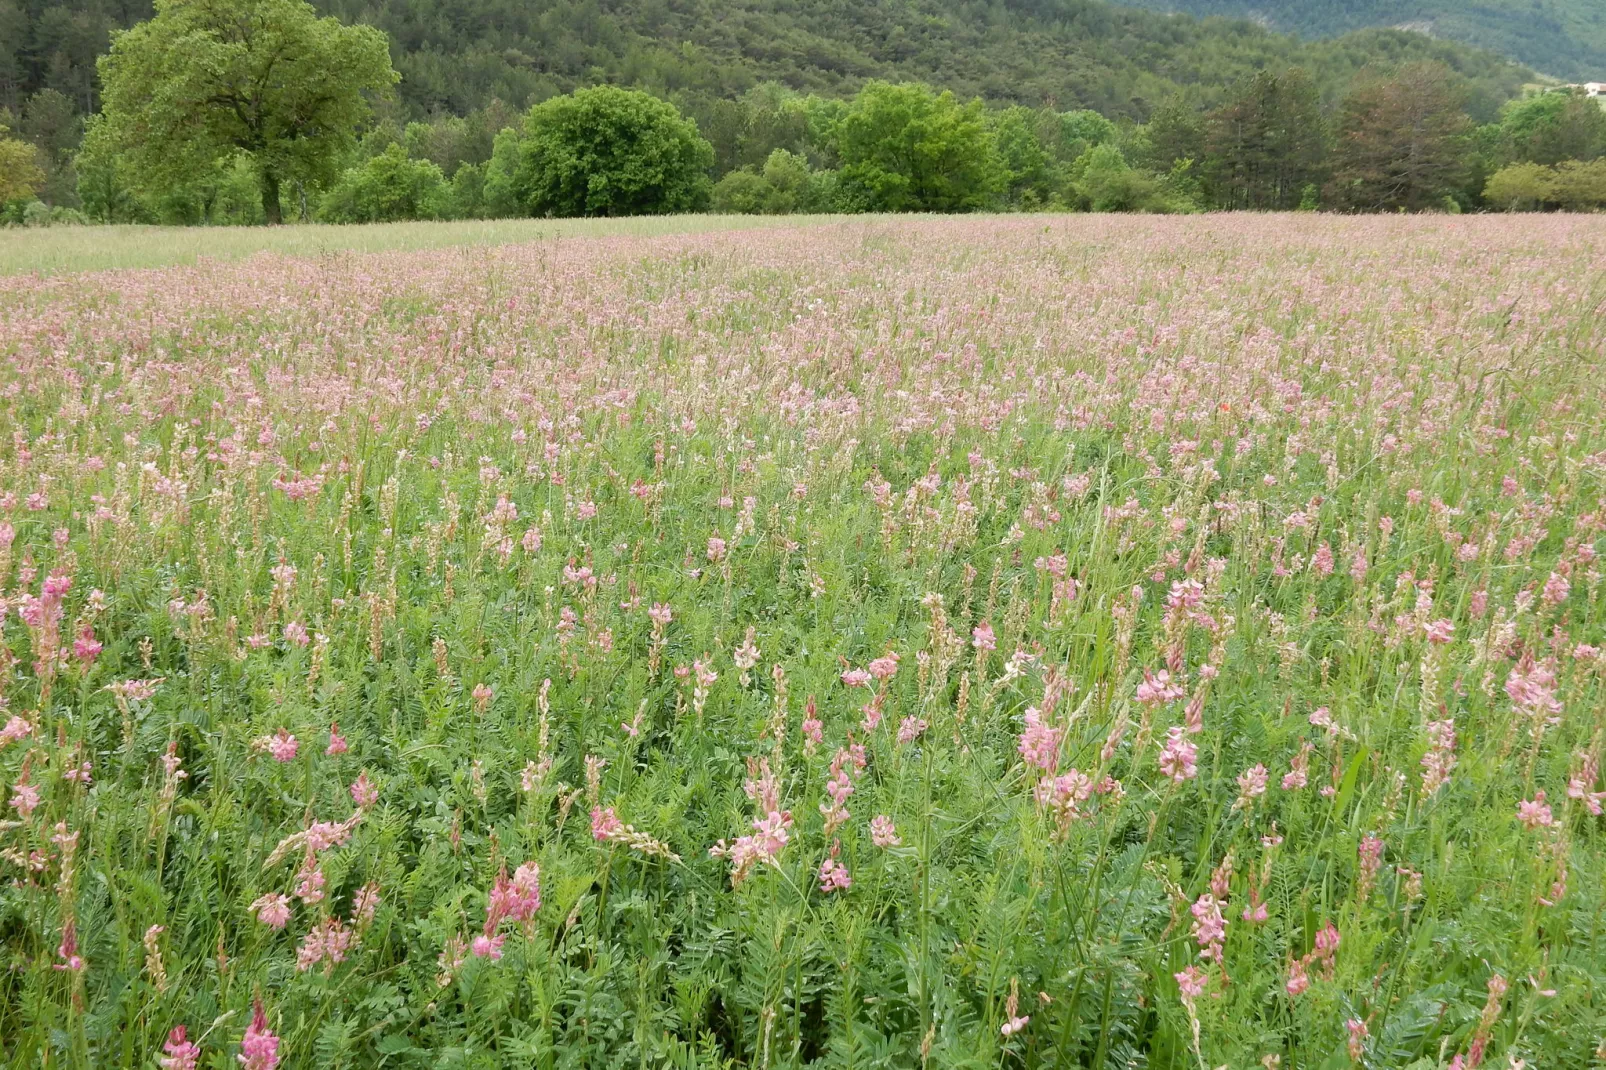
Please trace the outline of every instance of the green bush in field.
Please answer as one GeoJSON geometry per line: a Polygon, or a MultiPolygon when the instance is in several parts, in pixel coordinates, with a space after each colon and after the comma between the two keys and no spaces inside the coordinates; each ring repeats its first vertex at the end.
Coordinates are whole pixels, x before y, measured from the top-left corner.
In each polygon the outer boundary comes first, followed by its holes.
{"type": "Polygon", "coordinates": [[[682,117],[674,105],[640,91],[603,86],[555,98],[534,106],[525,119],[516,172],[511,176],[513,191],[523,214],[542,216],[621,216],[690,211],[706,207],[711,189],[707,172],[713,163],[713,151],[694,123],[682,117]]]}
{"type": "Polygon", "coordinates": [[[451,191],[438,168],[431,160],[410,160],[401,144],[393,144],[358,167],[348,169],[323,198],[318,213],[320,220],[336,223],[365,223],[438,218],[449,215],[451,191]]]}

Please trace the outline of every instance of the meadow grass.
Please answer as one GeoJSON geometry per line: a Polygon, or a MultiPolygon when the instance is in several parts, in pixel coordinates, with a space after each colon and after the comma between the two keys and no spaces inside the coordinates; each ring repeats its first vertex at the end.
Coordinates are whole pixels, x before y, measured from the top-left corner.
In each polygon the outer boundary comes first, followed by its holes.
{"type": "Polygon", "coordinates": [[[0,229],[0,275],[28,273],[48,274],[193,264],[202,259],[232,261],[263,253],[313,258],[343,252],[417,251],[450,247],[483,247],[559,238],[613,235],[644,236],[777,226],[805,225],[826,217],[777,217],[686,215],[607,219],[523,219],[447,222],[409,222],[352,226],[301,224],[275,228],[112,226],[0,229]]]}
{"type": "MultiPolygon", "coordinates": [[[[752,229],[600,230],[573,240],[251,259],[0,280],[0,662],[0,799],[0,1053],[10,1067],[1166,1067],[1599,1067],[1606,1058],[1606,867],[1602,861],[1606,643],[1600,564],[1606,449],[1606,218],[1345,218],[1289,216],[861,219],[752,229]]],[[[443,231],[400,228],[367,240],[424,243],[443,231]]]]}

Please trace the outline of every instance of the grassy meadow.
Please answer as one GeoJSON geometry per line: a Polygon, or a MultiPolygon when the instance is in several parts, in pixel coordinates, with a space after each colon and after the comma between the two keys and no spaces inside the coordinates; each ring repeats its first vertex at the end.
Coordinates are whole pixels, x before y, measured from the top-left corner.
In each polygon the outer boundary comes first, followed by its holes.
{"type": "Polygon", "coordinates": [[[125,225],[11,229],[0,244],[0,275],[43,274],[192,265],[204,260],[234,261],[262,253],[308,259],[358,253],[488,247],[572,237],[616,235],[645,236],[778,226],[803,226],[822,221],[826,217],[773,217],[694,215],[608,219],[516,219],[445,222],[408,222],[351,226],[307,224],[278,227],[170,227],[125,225]]]}
{"type": "Polygon", "coordinates": [[[240,231],[60,230],[17,233],[0,248],[0,778],[0,1063],[14,1067],[913,1068],[1585,1068],[1606,1066],[1606,606],[1600,558],[1606,514],[1606,216],[1368,217],[1268,215],[543,222],[240,231]]]}

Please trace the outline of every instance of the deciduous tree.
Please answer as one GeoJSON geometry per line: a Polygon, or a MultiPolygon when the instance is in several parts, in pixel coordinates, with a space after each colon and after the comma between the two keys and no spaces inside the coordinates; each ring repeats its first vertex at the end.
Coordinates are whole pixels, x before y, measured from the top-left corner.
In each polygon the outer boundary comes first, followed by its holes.
{"type": "Polygon", "coordinates": [[[1585,96],[1581,91],[1557,92],[1544,93],[1512,101],[1503,108],[1498,126],[1497,153],[1501,162],[1532,162],[1551,166],[1569,159],[1589,161],[1606,155],[1606,110],[1599,107],[1599,101],[1585,96]]]}
{"type": "Polygon", "coordinates": [[[692,121],[683,117],[673,104],[638,90],[601,86],[548,100],[530,109],[513,184],[524,211],[535,216],[621,216],[689,211],[705,207],[711,186],[708,171],[714,160],[713,150],[692,121]]]}
{"type": "Polygon", "coordinates": [[[887,211],[968,211],[986,207],[1003,187],[1005,176],[979,99],[962,105],[951,92],[937,93],[925,85],[870,82],[857,95],[832,132],[832,143],[841,162],[842,184],[857,191],[868,209],[887,211]]]}
{"type": "Polygon", "coordinates": [[[118,35],[100,64],[106,135],[130,165],[138,183],[147,187],[171,184],[236,153],[245,153],[257,170],[267,222],[282,222],[281,191],[291,181],[317,186],[333,178],[341,156],[353,143],[356,129],[370,114],[370,96],[388,91],[398,79],[390,63],[385,35],[372,27],[343,25],[334,18],[320,18],[305,0],[158,0],[154,18],[118,35]]]}
{"type": "Polygon", "coordinates": [[[0,124],[0,203],[31,197],[45,177],[39,163],[37,151],[34,146],[19,139],[7,137],[7,128],[0,124]]]}
{"type": "Polygon", "coordinates": [[[1484,200],[1490,208],[1507,211],[1535,211],[1552,199],[1555,174],[1551,168],[1537,163],[1524,162],[1509,165],[1496,172],[1488,179],[1483,191],[1484,200]]]}
{"type": "Polygon", "coordinates": [[[1606,208],[1606,158],[1591,161],[1567,160],[1557,165],[1552,186],[1552,199],[1564,209],[1576,211],[1592,211],[1606,208]]]}

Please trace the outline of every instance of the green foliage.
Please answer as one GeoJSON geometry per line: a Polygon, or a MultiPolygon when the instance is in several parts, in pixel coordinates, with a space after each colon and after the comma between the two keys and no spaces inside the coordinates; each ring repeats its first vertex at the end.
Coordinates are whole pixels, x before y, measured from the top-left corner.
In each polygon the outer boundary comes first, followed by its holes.
{"type": "MultiPolygon", "coordinates": [[[[747,168],[755,176],[777,148],[804,158],[815,175],[811,197],[845,211],[941,204],[948,210],[1048,207],[1076,199],[1065,187],[1070,166],[1093,146],[1115,141],[1130,164],[1159,183],[1187,159],[1186,197],[1221,204],[1289,207],[1316,177],[1295,146],[1283,174],[1266,178],[1254,164],[1228,166],[1224,186],[1206,153],[1201,116],[1257,70],[1303,69],[1313,97],[1330,110],[1368,64],[1440,59],[1463,77],[1471,113],[1487,120],[1531,75],[1488,55],[1408,33],[1369,31],[1331,41],[1303,43],[1243,24],[1163,18],[1090,0],[1042,0],[1002,6],[977,0],[885,0],[795,12],[758,0],[718,6],[630,0],[600,8],[591,0],[550,0],[539,5],[479,0],[468,8],[442,0],[316,0],[312,10],[295,0],[174,0],[129,40],[176,20],[167,12],[248,9],[262,19],[321,25],[310,14],[330,14],[385,30],[402,79],[400,107],[388,108],[353,150],[344,119],[295,120],[302,149],[268,152],[245,138],[176,116],[168,131],[184,130],[182,142],[165,148],[123,119],[129,109],[165,110],[188,83],[170,71],[136,71],[124,78],[139,84],[115,99],[102,135],[131,157],[109,170],[104,149],[88,153],[85,203],[97,217],[213,221],[206,192],[181,188],[216,181],[209,174],[239,151],[260,164],[259,189],[267,219],[306,212],[345,171],[399,143],[411,159],[431,161],[451,181],[465,164],[478,165],[439,209],[455,216],[526,214],[530,196],[515,167],[492,163],[498,136],[528,104],[598,82],[639,86],[676,105],[713,147],[712,178],[747,168]],[[1002,108],[987,119],[998,173],[916,197],[903,188],[919,161],[843,169],[834,132],[850,108],[842,99],[878,76],[888,81],[918,81],[1002,108]]],[[[42,12],[37,0],[0,0],[0,30],[15,24],[19,50],[0,31],[0,103],[7,83],[20,87],[25,135],[42,149],[46,175],[39,195],[51,203],[79,203],[74,158],[80,113],[95,104],[93,78],[80,93],[74,72],[106,42],[106,29],[152,14],[140,0],[65,0],[42,12]]],[[[207,71],[253,101],[287,97],[312,69],[331,80],[368,78],[368,98],[387,81],[373,37],[360,60],[302,61],[309,49],[290,49],[300,69],[265,93],[252,89],[252,49],[276,48],[270,35],[241,36],[227,55],[203,32],[200,47],[169,49],[175,72],[207,71]]],[[[752,178],[731,178],[728,193],[742,190],[764,199],[752,178]]],[[[1469,189],[1478,187],[1492,168],[1480,161],[1469,167],[1469,189]]],[[[222,39],[251,20],[212,19],[222,39]]],[[[228,93],[205,96],[227,115],[228,93]]],[[[1252,144],[1234,150],[1251,157],[1262,151],[1252,144]]]]}
{"type": "MultiPolygon", "coordinates": [[[[1311,71],[1328,99],[1336,98],[1355,71],[1368,63],[1436,58],[1450,63],[1489,89],[1491,110],[1516,91],[1524,77],[1497,57],[1419,35],[1388,31],[1335,41],[1299,41],[1252,25],[1171,18],[1095,0],[1042,0],[1005,4],[976,0],[863,0],[849,4],[779,4],[769,0],[674,4],[640,0],[601,4],[593,0],[476,0],[469,18],[460,0],[321,0],[324,9],[349,21],[368,20],[392,36],[409,114],[418,118],[441,110],[463,115],[493,95],[521,105],[598,82],[633,85],[676,99],[684,93],[731,100],[768,81],[828,96],[848,96],[866,80],[917,81],[952,90],[960,97],[1034,106],[1053,100],[1060,109],[1087,108],[1138,121],[1157,103],[1183,88],[1204,105],[1218,104],[1224,87],[1260,68],[1299,65],[1311,71]]],[[[757,164],[775,144],[736,164],[757,164]]],[[[682,106],[702,122],[701,110],[682,106]]]]}
{"type": "Polygon", "coordinates": [[[83,144],[74,161],[77,174],[77,192],[84,211],[93,220],[103,223],[149,222],[140,199],[134,190],[131,169],[118,152],[117,147],[105,134],[105,127],[100,116],[92,116],[87,123],[83,144]]]}
{"type": "MultiPolygon", "coordinates": [[[[138,92],[112,93],[95,139],[74,156],[79,124],[71,97],[47,88],[28,98],[24,127],[46,169],[39,196],[51,203],[77,204],[101,220],[209,223],[281,218],[287,199],[293,212],[345,219],[509,216],[684,211],[712,202],[729,212],[972,210],[1134,204],[1145,210],[1312,207],[1331,170],[1328,133],[1347,87],[1377,81],[1376,64],[1440,58],[1453,70],[1459,102],[1473,114],[1491,118],[1527,74],[1486,56],[1403,32],[1373,31],[1306,46],[1241,25],[1201,24],[1105,8],[1095,0],[1042,0],[983,15],[969,0],[913,0],[894,11],[880,0],[838,11],[810,11],[808,47],[763,78],[793,24],[769,6],[730,9],[711,30],[712,8],[642,11],[638,0],[580,18],[561,0],[534,26],[523,10],[440,13],[434,0],[371,0],[358,9],[339,0],[320,0],[318,9],[387,27],[403,71],[402,100],[353,140],[354,123],[317,122],[299,152],[266,153],[192,123],[174,151],[159,150],[126,118],[130,99],[157,113],[182,86],[118,57],[138,92]],[[615,153],[616,138],[553,92],[604,78],[649,86],[659,100],[642,109],[692,120],[696,131],[615,153]],[[952,38],[963,55],[1001,51],[977,98],[960,105],[967,65],[948,56],[934,83],[860,81],[864,74],[935,60],[922,42],[952,38]],[[498,50],[474,53],[472,77],[457,67],[480,15],[497,23],[498,50]],[[584,40],[580,51],[544,47],[540,66],[516,60],[525,34],[549,43],[571,32],[584,40]],[[234,206],[241,158],[257,167],[260,214],[234,206]],[[850,60],[832,50],[842,41],[860,42],[867,26],[890,45],[850,60]],[[1053,50],[1054,63],[1005,81],[997,77],[1026,53],[1053,50]],[[569,129],[532,145],[528,124],[539,109],[569,129]],[[1072,81],[1034,97],[1024,90],[1035,76],[1072,81]],[[685,27],[695,27],[694,43],[669,55],[662,50],[685,27]],[[1141,71],[1126,92],[1112,67],[1123,62],[1141,71]],[[521,122],[508,100],[546,99],[521,122]],[[1093,185],[1081,185],[1091,148],[1117,146],[1093,161],[1093,185]],[[401,160],[427,162],[439,170],[438,184],[401,160]],[[1010,101],[1070,100],[1070,111],[1010,101]],[[677,144],[704,163],[688,171],[677,144]],[[1186,64],[1161,59],[1181,48],[1186,64]],[[1093,78],[1080,64],[1109,67],[1093,78]]],[[[1467,142],[1459,175],[1413,202],[1425,210],[1447,202],[1476,206],[1492,172],[1515,159],[1590,159],[1606,150],[1605,117],[1569,95],[1514,104],[1467,142]]],[[[298,0],[175,0],[117,47],[196,12],[248,9],[260,20],[344,33],[298,0]]],[[[274,44],[259,33],[220,52],[208,38],[235,32],[214,18],[196,49],[173,48],[229,84],[250,85],[252,52],[274,44]]],[[[1352,209],[1366,207],[1352,169],[1347,194],[1329,184],[1327,204],[1352,209]]],[[[355,94],[358,113],[377,92],[371,85],[355,94]]]]}
{"type": "Polygon", "coordinates": [[[841,164],[840,181],[850,196],[872,211],[913,211],[960,212],[986,208],[1005,185],[1006,176],[979,99],[962,105],[951,92],[938,93],[925,85],[872,82],[866,85],[830,129],[829,143],[841,164]]]}
{"type": "Polygon", "coordinates": [[[1203,159],[1206,151],[1207,125],[1204,115],[1182,97],[1173,97],[1156,109],[1144,127],[1146,144],[1148,152],[1144,162],[1158,171],[1168,171],[1180,161],[1203,159]]]}
{"type": "Polygon", "coordinates": [[[697,123],[700,132],[714,148],[714,173],[723,174],[743,168],[761,169],[773,151],[779,148],[803,157],[818,152],[818,138],[812,137],[810,110],[817,98],[805,97],[775,83],[764,83],[736,98],[716,97],[706,93],[674,93],[670,98],[682,112],[697,123]]]}
{"type": "Polygon", "coordinates": [[[485,198],[486,165],[465,162],[459,166],[453,175],[444,193],[441,217],[448,219],[463,219],[484,218],[489,214],[485,198]]]}
{"type": "Polygon", "coordinates": [[[766,161],[762,170],[744,168],[728,173],[714,186],[711,207],[714,212],[740,214],[781,214],[828,210],[831,206],[824,188],[830,179],[810,170],[805,158],[784,149],[775,149],[766,161]]]}
{"type": "Polygon", "coordinates": [[[1556,166],[1551,195],[1553,200],[1564,209],[1574,211],[1606,210],[1606,159],[1596,159],[1591,161],[1566,160],[1556,166]]]}
{"type": "Polygon", "coordinates": [[[1527,161],[1508,165],[1491,176],[1482,195],[1491,207],[1509,211],[1532,211],[1550,207],[1571,211],[1595,211],[1606,209],[1606,158],[1589,161],[1566,160],[1553,167],[1527,161]]]}
{"type": "Polygon", "coordinates": [[[1508,102],[1491,134],[1494,153],[1502,162],[1531,162],[1552,166],[1568,159],[1593,160],[1606,154],[1606,111],[1597,99],[1588,98],[1581,92],[1545,92],[1508,102]]]}
{"type": "Polygon", "coordinates": [[[1523,162],[1508,165],[1491,175],[1483,190],[1483,197],[1491,208],[1508,211],[1535,211],[1552,201],[1555,173],[1553,168],[1539,163],[1523,162]]]}
{"type": "Polygon", "coordinates": [[[512,175],[512,190],[525,214],[541,216],[623,216],[697,210],[708,203],[713,150],[695,126],[671,104],[640,91],[608,86],[579,91],[535,105],[526,117],[517,170],[512,175]]]}
{"type": "Polygon", "coordinates": [[[1266,21],[1275,30],[1322,38],[1356,31],[1366,27],[1409,27],[1432,36],[1493,50],[1557,77],[1579,80],[1598,79],[1606,72],[1606,23],[1597,0],[1334,0],[1280,0],[1271,6],[1260,0],[1131,0],[1135,5],[1157,10],[1186,12],[1196,16],[1222,15],[1266,21]]]}
{"type": "Polygon", "coordinates": [[[729,214],[780,214],[770,207],[774,200],[774,191],[759,173],[750,168],[743,168],[727,173],[713,188],[711,196],[711,210],[717,213],[729,214]]]}
{"type": "MultiPolygon", "coordinates": [[[[392,144],[382,153],[358,167],[348,169],[322,199],[318,213],[320,220],[336,223],[365,223],[438,218],[448,215],[451,199],[447,185],[439,167],[429,160],[412,160],[400,144],[392,144]]],[[[465,181],[465,189],[471,188],[471,182],[465,181]]]]}
{"type": "Polygon", "coordinates": [[[481,200],[483,213],[494,218],[508,218],[525,214],[522,209],[517,181],[521,158],[521,140],[517,129],[509,127],[500,131],[494,138],[491,158],[487,164],[481,192],[481,200]]]}
{"type": "Polygon", "coordinates": [[[1096,212],[1175,212],[1192,210],[1193,206],[1180,187],[1187,177],[1187,166],[1172,176],[1177,189],[1168,188],[1168,184],[1149,172],[1131,167],[1119,146],[1107,142],[1088,149],[1073,165],[1071,171],[1071,187],[1080,208],[1096,212]]]}
{"type": "Polygon", "coordinates": [[[518,111],[494,97],[488,104],[471,112],[467,116],[435,115],[426,122],[411,122],[406,125],[399,138],[410,158],[432,161],[446,177],[454,175],[463,164],[485,164],[491,157],[495,137],[502,129],[516,125],[521,120],[518,111]]]}
{"type": "Polygon", "coordinates": [[[25,103],[18,126],[18,132],[36,147],[43,176],[37,192],[46,203],[57,206],[72,206],[78,203],[76,191],[77,178],[72,158],[82,138],[83,119],[67,96],[54,89],[46,88],[32,95],[25,103]]]}
{"type": "Polygon", "coordinates": [[[15,220],[22,225],[32,227],[75,226],[87,224],[89,220],[82,212],[68,207],[48,204],[42,201],[34,200],[23,205],[15,220]]]}
{"type": "Polygon", "coordinates": [[[76,155],[77,190],[85,216],[102,223],[155,223],[171,225],[259,225],[266,221],[260,191],[260,175],[253,161],[238,153],[201,165],[178,181],[152,187],[141,182],[132,164],[106,135],[106,124],[98,116],[91,118],[81,151],[76,155]]]}
{"type": "Polygon", "coordinates": [[[332,18],[320,19],[304,0],[158,0],[155,17],[118,36],[100,64],[104,101],[102,132],[130,168],[134,185],[148,191],[181,184],[192,175],[242,153],[258,171],[264,213],[270,224],[282,221],[281,190],[287,182],[315,185],[332,178],[340,155],[353,145],[356,126],[369,115],[369,96],[389,90],[397,78],[390,66],[384,35],[367,26],[344,26],[332,18]]]}
{"type": "MultiPolygon", "coordinates": [[[[843,4],[732,0],[728,3],[665,3],[660,0],[472,0],[316,0],[319,12],[376,26],[391,38],[406,120],[427,120],[438,114],[466,115],[498,98],[519,109],[557,94],[600,83],[632,85],[669,97],[702,123],[706,114],[687,99],[732,100],[767,82],[830,96],[849,96],[868,78],[919,81],[1002,104],[1087,108],[1135,122],[1180,90],[1202,107],[1219,105],[1226,87],[1259,69],[1300,65],[1311,72],[1328,104],[1338,99],[1353,73],[1368,63],[1437,58],[1469,75],[1492,112],[1530,77],[1487,54],[1421,35],[1380,30],[1333,40],[1299,41],[1245,22],[1195,21],[1089,0],[1041,0],[1004,4],[982,0],[872,0],[843,4]]],[[[46,85],[61,90],[86,114],[97,107],[94,62],[113,30],[150,16],[149,0],[0,0],[0,85],[20,85],[18,101],[46,85]]],[[[741,159],[719,158],[718,169],[760,164],[775,142],[741,159]]],[[[1552,72],[1551,51],[1529,61],[1552,72]]]]}
{"type": "Polygon", "coordinates": [[[1389,77],[1381,75],[1361,85],[1346,98],[1339,115],[1334,177],[1330,187],[1333,200],[1341,208],[1364,211],[1418,211],[1442,209],[1468,178],[1473,127],[1462,108],[1463,92],[1448,69],[1432,64],[1410,64],[1389,77]]]}
{"type": "Polygon", "coordinates": [[[15,200],[25,200],[31,197],[44,181],[44,171],[39,162],[37,151],[33,145],[19,139],[6,136],[7,128],[0,124],[0,204],[15,200]]]}
{"type": "Polygon", "coordinates": [[[1003,198],[1006,205],[1015,208],[1031,210],[1048,206],[1057,196],[1059,182],[1054,158],[1042,143],[1039,132],[1043,117],[1041,113],[1017,105],[992,116],[992,135],[1003,174],[1003,198]]]}
{"type": "Polygon", "coordinates": [[[1079,157],[1089,149],[1115,140],[1118,132],[1114,122],[1095,111],[1084,109],[1059,114],[1056,122],[1051,122],[1047,125],[1050,132],[1049,146],[1057,158],[1073,160],[1079,157]]]}

